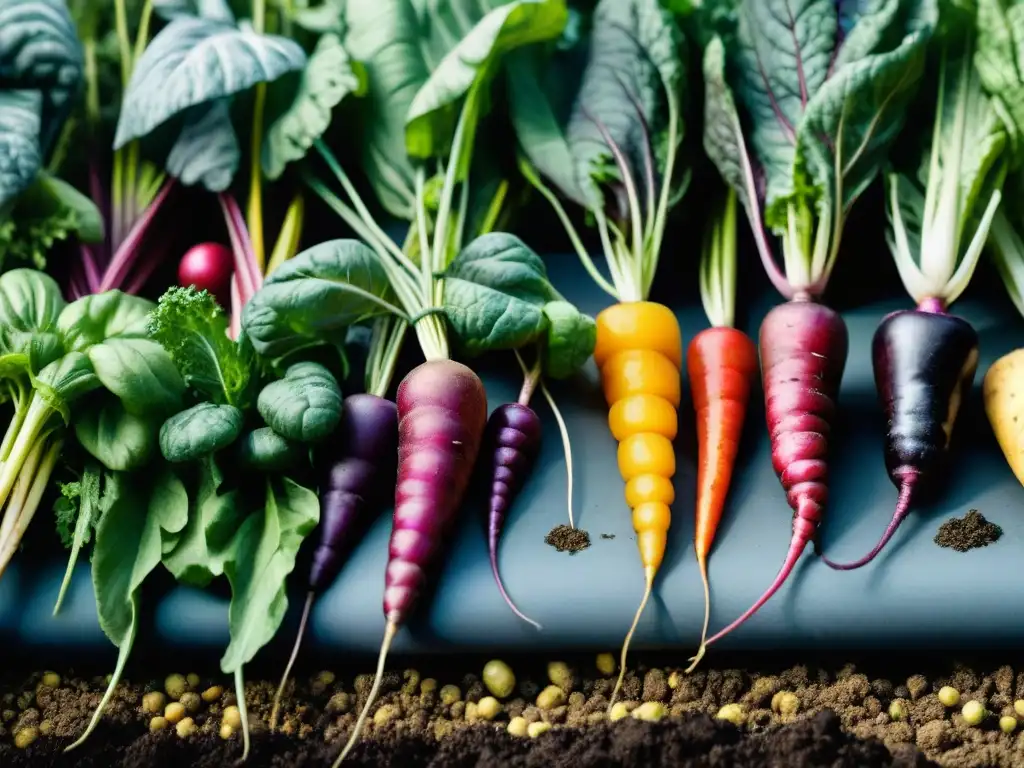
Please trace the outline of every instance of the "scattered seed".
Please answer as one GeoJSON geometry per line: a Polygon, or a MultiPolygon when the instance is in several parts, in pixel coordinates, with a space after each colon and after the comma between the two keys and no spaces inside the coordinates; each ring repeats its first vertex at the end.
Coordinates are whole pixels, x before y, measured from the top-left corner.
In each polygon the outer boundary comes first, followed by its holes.
{"type": "Polygon", "coordinates": [[[726,720],[738,726],[743,724],[744,718],[744,714],[740,704],[732,703],[722,706],[716,715],[716,718],[726,720]]]}
{"type": "Polygon", "coordinates": [[[206,689],[201,695],[202,700],[208,703],[211,703],[219,699],[223,693],[223,688],[220,686],[213,686],[206,689]]]}
{"type": "Polygon", "coordinates": [[[164,716],[157,716],[150,719],[149,728],[151,732],[157,732],[163,730],[168,726],[169,722],[164,716]]]}
{"type": "Polygon", "coordinates": [[[176,724],[184,718],[186,713],[185,707],[179,702],[172,702],[167,705],[164,711],[164,716],[169,723],[176,724]]]}
{"type": "Polygon", "coordinates": [[[511,719],[507,727],[507,732],[511,735],[518,737],[524,737],[528,735],[528,724],[524,717],[518,716],[511,719]]]}
{"type": "Polygon", "coordinates": [[[184,692],[179,701],[188,713],[193,714],[197,713],[201,706],[201,699],[199,695],[193,692],[184,692]]]}
{"type": "Polygon", "coordinates": [[[566,698],[564,690],[560,687],[556,685],[549,685],[537,696],[536,705],[543,710],[549,710],[565,704],[566,698]]]}
{"type": "Polygon", "coordinates": [[[566,663],[558,661],[559,662],[550,662],[547,666],[547,673],[550,681],[553,685],[557,686],[565,691],[571,690],[572,684],[572,674],[569,667],[566,663]]]}
{"type": "Polygon", "coordinates": [[[222,723],[219,731],[219,735],[221,739],[226,740],[230,739],[234,733],[234,729],[226,723],[222,723]]]}
{"type": "Polygon", "coordinates": [[[904,720],[907,716],[907,709],[904,703],[899,699],[892,701],[888,710],[889,717],[894,721],[899,721],[904,720]]]}
{"type": "Polygon", "coordinates": [[[607,676],[614,674],[617,665],[614,655],[611,653],[602,653],[597,655],[596,660],[596,666],[598,670],[602,675],[607,676]]]}
{"type": "Polygon", "coordinates": [[[193,689],[198,688],[201,682],[199,675],[195,673],[189,673],[186,678],[187,684],[193,689]]]}
{"type": "Polygon", "coordinates": [[[421,693],[425,694],[433,692],[437,690],[437,680],[432,678],[426,678],[420,682],[420,689],[421,693]]]}
{"type": "Polygon", "coordinates": [[[1016,713],[1019,717],[1024,717],[1024,700],[1017,699],[1014,703],[1014,709],[1016,713]]]}
{"type": "Polygon", "coordinates": [[[172,674],[166,678],[164,687],[167,694],[172,700],[178,700],[187,689],[188,684],[186,678],[179,674],[172,674]]]}
{"type": "Polygon", "coordinates": [[[970,726],[977,726],[982,722],[987,714],[984,707],[979,701],[971,700],[965,704],[961,711],[965,723],[970,726]]]}
{"type": "Polygon", "coordinates": [[[506,698],[514,692],[516,683],[515,675],[509,665],[500,660],[491,660],[485,666],[482,673],[483,683],[492,695],[500,699],[506,698]]]}
{"type": "Polygon", "coordinates": [[[242,724],[240,712],[237,706],[232,705],[225,708],[222,717],[222,722],[228,725],[236,731],[240,729],[242,724]]]}
{"type": "Polygon", "coordinates": [[[385,704],[378,708],[374,714],[373,718],[375,726],[383,726],[392,720],[396,713],[393,706],[385,704]]]}
{"type": "Polygon", "coordinates": [[[641,720],[655,722],[659,721],[668,714],[666,707],[660,702],[650,701],[642,704],[632,712],[632,717],[641,720]]]}
{"type": "Polygon", "coordinates": [[[37,728],[32,726],[28,726],[21,729],[15,734],[14,741],[16,748],[21,749],[25,749],[37,740],[39,736],[39,732],[37,728]]]}
{"type": "Polygon", "coordinates": [[[476,707],[477,715],[482,719],[488,721],[492,720],[500,714],[502,707],[499,701],[495,698],[491,696],[486,696],[478,701],[476,707]]]}
{"type": "Polygon", "coordinates": [[[192,718],[187,717],[176,723],[176,729],[177,735],[181,738],[186,738],[192,735],[196,729],[195,723],[192,718]]]}
{"type": "Polygon", "coordinates": [[[47,736],[51,734],[54,728],[54,725],[52,721],[47,719],[40,722],[39,727],[40,735],[47,736]]]}
{"type": "Polygon", "coordinates": [[[999,726],[1002,731],[1007,734],[1013,733],[1016,729],[1018,724],[1017,719],[1011,716],[1002,716],[999,721],[999,726]]]}
{"type": "Polygon", "coordinates": [[[530,738],[536,738],[552,729],[552,724],[542,721],[536,721],[538,722],[530,723],[527,727],[527,731],[530,738]]]}
{"type": "Polygon", "coordinates": [[[58,688],[61,684],[61,678],[56,672],[48,671],[42,676],[41,683],[43,685],[52,688],[58,688]]]}
{"type": "Polygon", "coordinates": [[[142,699],[142,707],[143,711],[155,715],[161,713],[166,705],[166,697],[164,693],[160,691],[153,691],[144,695],[142,699]]]}
{"type": "Polygon", "coordinates": [[[960,701],[960,694],[958,690],[950,686],[944,686],[938,691],[937,696],[938,700],[946,707],[954,707],[958,705],[960,701]]]}
{"type": "Polygon", "coordinates": [[[446,706],[450,706],[461,700],[461,691],[456,685],[444,685],[440,691],[440,695],[441,703],[446,706]]]}
{"type": "Polygon", "coordinates": [[[619,701],[612,705],[610,712],[608,716],[610,721],[617,721],[626,717],[630,713],[625,702],[619,701]]]}

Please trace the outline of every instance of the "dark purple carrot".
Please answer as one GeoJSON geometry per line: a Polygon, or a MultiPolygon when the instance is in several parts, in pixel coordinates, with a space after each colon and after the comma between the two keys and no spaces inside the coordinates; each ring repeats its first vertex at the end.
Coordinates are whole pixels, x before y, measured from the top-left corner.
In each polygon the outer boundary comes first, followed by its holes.
{"type": "Polygon", "coordinates": [[[395,478],[398,431],[397,407],[395,403],[372,394],[353,394],[344,399],[339,431],[331,452],[331,459],[326,464],[320,494],[321,517],[318,543],[314,554],[308,581],[308,593],[294,646],[274,701],[270,722],[271,731],[275,729],[282,695],[300,648],[311,607],[316,596],[334,581],[356,539],[383,508],[388,498],[388,490],[395,478]]]}
{"type": "Polygon", "coordinates": [[[760,354],[767,423],[770,435],[773,466],[787,495],[787,500],[794,511],[792,539],[783,566],[769,588],[742,616],[708,640],[706,645],[712,644],[741,625],[766,603],[784,583],[807,545],[815,536],[827,503],[829,442],[838,393],[848,351],[848,333],[842,318],[829,308],[809,300],[794,300],[774,308],[765,318],[760,329],[760,354]]]}
{"type": "Polygon", "coordinates": [[[488,473],[489,489],[488,512],[488,543],[491,568],[501,596],[515,615],[539,629],[541,625],[521,612],[508,594],[499,572],[497,555],[499,538],[508,512],[532,467],[539,451],[541,436],[541,422],[536,413],[528,404],[539,378],[540,370],[539,365],[526,378],[518,402],[501,405],[491,414],[485,433],[483,455],[491,458],[483,468],[488,473]]]}
{"type": "Polygon", "coordinates": [[[399,628],[407,618],[425,584],[427,568],[435,562],[449,534],[468,485],[479,450],[487,418],[486,393],[478,376],[464,365],[447,359],[426,361],[409,373],[401,383],[397,391],[398,433],[398,465],[394,515],[385,580],[383,607],[387,623],[378,661],[374,684],[347,743],[334,763],[337,768],[358,741],[364,724],[379,691],[389,648],[399,628]]]}
{"type": "Polygon", "coordinates": [[[927,494],[937,486],[947,468],[950,442],[960,407],[972,386],[979,358],[978,337],[971,325],[962,319],[946,314],[940,301],[925,301],[918,309],[892,313],[883,320],[873,337],[872,356],[876,386],[887,420],[885,459],[889,476],[899,492],[895,513],[880,540],[868,554],[857,561],[841,564],[822,558],[830,567],[839,570],[851,570],[867,564],[884,548],[921,494],[927,494]]]}

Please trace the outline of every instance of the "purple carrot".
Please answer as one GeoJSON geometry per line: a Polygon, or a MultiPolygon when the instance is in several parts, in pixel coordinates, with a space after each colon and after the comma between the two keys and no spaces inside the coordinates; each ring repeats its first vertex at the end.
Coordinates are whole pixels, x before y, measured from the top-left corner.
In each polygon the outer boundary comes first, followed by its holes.
{"type": "Polygon", "coordinates": [[[946,314],[943,302],[927,299],[915,310],[895,312],[885,318],[874,334],[872,352],[876,386],[888,423],[885,448],[886,467],[890,478],[899,491],[895,512],[881,539],[867,555],[854,562],[841,564],[822,557],[825,563],[837,570],[856,569],[870,562],[885,546],[908,514],[918,495],[933,490],[947,469],[950,441],[959,411],[972,386],[979,359],[978,337],[971,325],[962,319],[946,314]]]}
{"type": "Polygon", "coordinates": [[[282,695],[298,654],[313,601],[336,578],[355,540],[383,508],[388,496],[387,489],[395,479],[398,435],[398,417],[395,403],[372,394],[353,394],[343,401],[341,424],[332,452],[335,458],[327,465],[320,492],[321,515],[318,544],[314,552],[308,583],[308,592],[295,644],[274,701],[270,722],[271,731],[275,729],[282,695]]]}
{"type": "Polygon", "coordinates": [[[773,467],[781,482],[794,513],[791,543],[783,565],[776,578],[756,603],[734,622],[708,640],[706,645],[712,644],[741,625],[766,603],[784,583],[807,545],[814,537],[824,514],[827,496],[829,441],[837,397],[848,350],[848,333],[842,318],[829,308],[809,300],[796,299],[776,307],[765,317],[760,330],[760,353],[767,422],[771,443],[773,467]]]}
{"type": "Polygon", "coordinates": [[[332,766],[337,768],[358,741],[365,721],[378,695],[388,652],[398,630],[407,618],[426,582],[426,569],[436,561],[449,534],[466,491],[480,447],[487,418],[486,393],[478,376],[464,365],[445,359],[426,361],[409,373],[398,387],[397,400],[399,432],[398,465],[393,524],[385,580],[383,607],[387,623],[381,647],[373,686],[347,743],[332,766]]]}

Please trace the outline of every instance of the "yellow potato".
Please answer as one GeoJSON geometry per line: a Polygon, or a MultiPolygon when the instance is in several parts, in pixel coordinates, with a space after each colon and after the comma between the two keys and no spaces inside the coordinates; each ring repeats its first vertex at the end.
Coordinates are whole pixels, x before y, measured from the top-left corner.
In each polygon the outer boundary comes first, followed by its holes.
{"type": "Polygon", "coordinates": [[[997,440],[1011,468],[1020,483],[1024,486],[1024,349],[1018,349],[997,360],[988,370],[983,381],[983,394],[985,411],[997,440]]]}

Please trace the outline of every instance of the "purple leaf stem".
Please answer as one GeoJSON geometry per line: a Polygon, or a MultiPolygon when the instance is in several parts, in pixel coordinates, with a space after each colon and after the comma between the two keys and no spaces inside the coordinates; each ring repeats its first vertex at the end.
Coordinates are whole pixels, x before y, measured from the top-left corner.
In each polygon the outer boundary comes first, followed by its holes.
{"type": "Polygon", "coordinates": [[[97,292],[101,293],[119,286],[123,283],[139,255],[140,246],[157,212],[175,185],[175,179],[169,179],[139,219],[133,226],[124,240],[116,249],[106,270],[97,292]]]}

